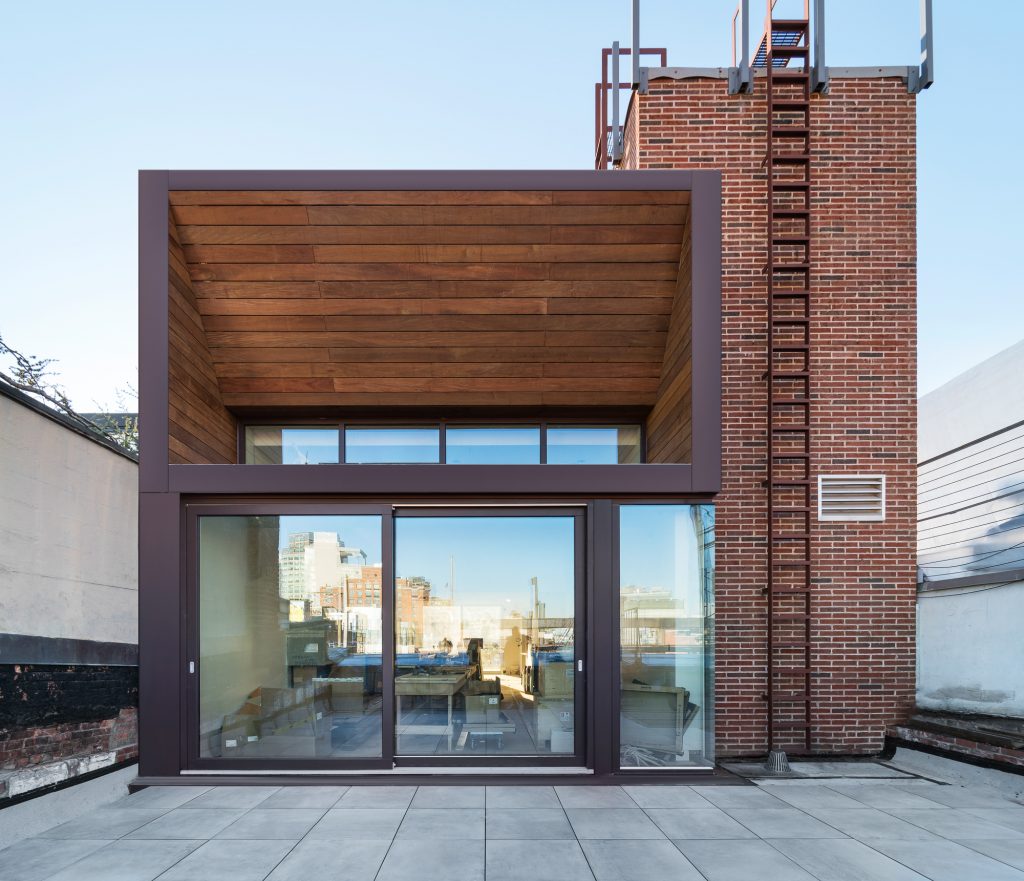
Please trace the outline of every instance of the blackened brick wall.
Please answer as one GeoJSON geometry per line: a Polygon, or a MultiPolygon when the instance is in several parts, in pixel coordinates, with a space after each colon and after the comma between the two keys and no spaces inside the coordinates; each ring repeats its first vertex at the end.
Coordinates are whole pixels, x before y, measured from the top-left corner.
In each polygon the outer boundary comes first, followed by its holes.
{"type": "Polygon", "coordinates": [[[0,666],[0,769],[11,770],[71,757],[113,751],[120,761],[134,756],[136,741],[136,710],[138,702],[138,671],[136,667],[118,666],[9,664],[0,666]]]}
{"type": "MultiPolygon", "coordinates": [[[[811,111],[812,153],[812,476],[822,473],[881,473],[887,477],[887,515],[884,523],[820,523],[813,517],[813,751],[828,754],[874,753],[883,749],[886,727],[907,717],[914,701],[916,369],[916,154],[915,99],[902,79],[894,78],[833,78],[829,95],[815,96],[811,111]]],[[[766,675],[766,330],[766,111],[763,80],[758,80],[753,95],[729,95],[725,79],[654,80],[647,95],[634,95],[625,128],[627,168],[714,168],[723,171],[723,489],[716,501],[716,711],[717,747],[720,756],[762,754],[767,750],[766,675]]]]}

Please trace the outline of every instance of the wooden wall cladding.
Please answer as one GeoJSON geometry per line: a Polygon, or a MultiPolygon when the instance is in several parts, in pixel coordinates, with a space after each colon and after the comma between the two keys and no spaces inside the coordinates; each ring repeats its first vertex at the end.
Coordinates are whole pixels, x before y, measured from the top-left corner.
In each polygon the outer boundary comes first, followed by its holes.
{"type": "Polygon", "coordinates": [[[671,314],[662,370],[655,403],[647,418],[647,461],[657,463],[688,463],[692,457],[692,420],[691,293],[690,236],[684,238],[679,264],[678,280],[671,314]]]}
{"type": "Polygon", "coordinates": [[[171,191],[171,204],[224,406],[232,408],[438,406],[603,406],[653,407],[661,383],[689,202],[689,191],[171,191]]]}
{"type": "Polygon", "coordinates": [[[235,417],[225,408],[220,392],[204,329],[182,249],[172,220],[170,224],[169,257],[169,461],[174,464],[202,464],[235,463],[237,456],[235,417]]]}

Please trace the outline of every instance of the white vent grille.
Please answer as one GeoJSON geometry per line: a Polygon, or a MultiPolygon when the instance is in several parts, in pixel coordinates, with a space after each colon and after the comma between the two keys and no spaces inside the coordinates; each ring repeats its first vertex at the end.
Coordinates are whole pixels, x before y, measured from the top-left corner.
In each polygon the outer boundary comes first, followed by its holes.
{"type": "Polygon", "coordinates": [[[883,521],[885,517],[885,475],[818,475],[818,519],[822,521],[883,521]]]}

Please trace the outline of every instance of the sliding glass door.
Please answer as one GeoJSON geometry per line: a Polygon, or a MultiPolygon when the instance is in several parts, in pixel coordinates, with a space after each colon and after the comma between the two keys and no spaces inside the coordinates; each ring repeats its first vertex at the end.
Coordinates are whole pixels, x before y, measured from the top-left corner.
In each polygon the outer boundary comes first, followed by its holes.
{"type": "Polygon", "coordinates": [[[412,508],[395,518],[396,580],[395,652],[396,757],[474,761],[519,757],[527,765],[543,759],[571,765],[582,752],[582,565],[582,517],[564,509],[518,513],[472,509],[461,512],[432,512],[412,508]]]}
{"type": "Polygon", "coordinates": [[[397,766],[565,766],[592,763],[622,772],[706,767],[713,763],[714,518],[712,506],[626,502],[592,506],[593,552],[586,554],[585,507],[535,506],[504,507],[261,502],[248,504],[188,504],[187,665],[184,675],[189,762],[192,769],[388,770],[397,766]],[[586,650],[588,620],[596,639],[593,671],[586,650]],[[590,594],[586,585],[587,559],[595,575],[590,594]],[[587,719],[586,693],[598,717],[587,719]]]}
{"type": "Polygon", "coordinates": [[[194,571],[196,588],[190,592],[190,614],[198,622],[189,678],[192,693],[194,757],[202,763],[221,760],[244,768],[329,761],[366,767],[390,764],[390,747],[386,737],[390,692],[386,685],[390,670],[390,557],[384,536],[391,519],[383,512],[355,508],[351,514],[327,508],[246,514],[237,509],[206,509],[189,523],[198,557],[194,571]]]}

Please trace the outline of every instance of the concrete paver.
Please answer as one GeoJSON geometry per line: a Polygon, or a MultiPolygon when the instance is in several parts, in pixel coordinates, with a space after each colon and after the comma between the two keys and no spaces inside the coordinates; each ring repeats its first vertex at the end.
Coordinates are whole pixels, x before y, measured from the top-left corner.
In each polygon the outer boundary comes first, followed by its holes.
{"type": "Polygon", "coordinates": [[[0,881],[332,881],[430,881],[435,878],[489,881],[831,881],[1024,881],[1024,807],[987,787],[946,785],[923,780],[879,782],[821,778],[738,786],[635,785],[623,786],[303,786],[152,787],[0,851],[0,881]]]}

